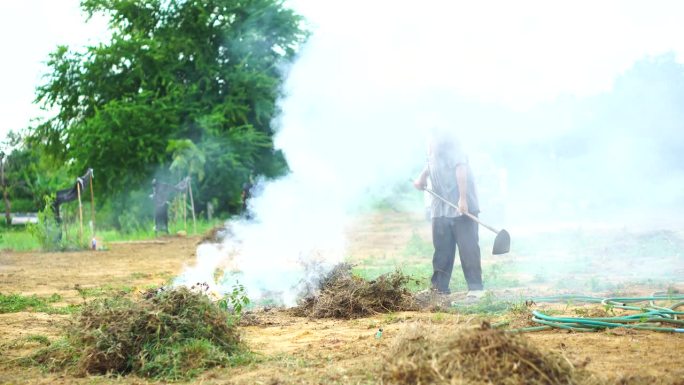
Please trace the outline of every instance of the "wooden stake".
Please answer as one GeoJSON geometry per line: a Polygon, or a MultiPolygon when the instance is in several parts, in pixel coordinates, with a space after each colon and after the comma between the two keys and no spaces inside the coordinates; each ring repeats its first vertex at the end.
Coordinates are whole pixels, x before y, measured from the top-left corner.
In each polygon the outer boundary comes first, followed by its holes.
{"type": "Polygon", "coordinates": [[[187,209],[186,211],[187,205],[187,193],[183,191],[182,198],[183,217],[184,223],[184,231],[188,232],[187,231],[187,209]]]}
{"type": "Polygon", "coordinates": [[[62,219],[64,226],[64,234],[66,242],[68,243],[69,238],[68,233],[68,225],[67,227],[68,219],[66,207],[65,205],[62,205],[62,219]]]}
{"type": "Polygon", "coordinates": [[[196,235],[197,232],[196,227],[196,218],[195,213],[194,202],[191,184],[191,182],[189,179],[188,185],[188,189],[190,197],[191,206],[193,223],[193,231],[196,235]]]}
{"type": "Polygon", "coordinates": [[[77,191],[79,206],[79,220],[80,224],[79,231],[79,243],[82,243],[83,227],[83,216],[82,209],[81,192],[81,188],[80,183],[81,182],[77,181],[77,191]]]}
{"type": "Polygon", "coordinates": [[[95,208],[94,203],[93,182],[93,176],[91,171],[90,176],[90,183],[91,203],[91,215],[92,231],[92,235],[94,238],[96,234],[95,225],[95,208]]]}

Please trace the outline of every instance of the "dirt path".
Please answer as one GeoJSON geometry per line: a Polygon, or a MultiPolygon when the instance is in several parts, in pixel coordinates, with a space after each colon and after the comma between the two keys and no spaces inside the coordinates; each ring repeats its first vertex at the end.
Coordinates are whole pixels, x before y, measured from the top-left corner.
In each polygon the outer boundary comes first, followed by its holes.
{"type": "Polygon", "coordinates": [[[13,252],[1,252],[0,257],[0,293],[20,293],[24,295],[34,294],[44,296],[56,293],[62,296],[67,303],[77,303],[80,297],[77,286],[84,289],[105,288],[117,289],[140,288],[148,285],[161,284],[179,273],[184,264],[193,263],[198,238],[169,238],[154,242],[113,243],[107,245],[108,251],[88,251],[59,253],[13,252]]]}

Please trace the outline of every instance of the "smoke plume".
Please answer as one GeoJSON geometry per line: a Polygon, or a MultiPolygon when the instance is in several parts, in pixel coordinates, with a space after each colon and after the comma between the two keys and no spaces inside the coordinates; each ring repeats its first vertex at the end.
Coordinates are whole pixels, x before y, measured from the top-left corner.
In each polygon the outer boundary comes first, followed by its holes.
{"type": "Polygon", "coordinates": [[[217,290],[226,291],[235,280],[245,284],[251,297],[273,296],[282,303],[293,304],[299,290],[316,278],[309,274],[312,266],[328,266],[345,258],[345,229],[354,211],[371,198],[391,198],[397,185],[406,184],[420,169],[425,157],[427,131],[434,126],[447,127],[459,136],[467,150],[481,193],[482,218],[510,230],[513,237],[566,228],[646,227],[655,223],[677,222],[684,200],[684,79],[682,26],[677,17],[684,10],[678,2],[581,1],[565,3],[538,1],[498,2],[427,1],[423,2],[298,0],[289,3],[307,19],[313,34],[289,72],[277,122],[276,145],[284,151],[292,172],[280,180],[259,182],[260,194],[249,203],[254,219],[229,222],[230,235],[223,244],[200,246],[197,264],[185,272],[178,281],[209,280],[217,283],[217,290]]]}

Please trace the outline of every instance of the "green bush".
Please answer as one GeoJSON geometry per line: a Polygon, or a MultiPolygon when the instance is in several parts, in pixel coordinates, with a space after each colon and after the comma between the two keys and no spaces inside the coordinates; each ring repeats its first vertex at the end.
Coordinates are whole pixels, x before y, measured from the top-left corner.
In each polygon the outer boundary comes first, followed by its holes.
{"type": "Polygon", "coordinates": [[[45,207],[38,214],[38,224],[30,224],[27,228],[29,232],[39,243],[43,251],[53,251],[62,249],[61,238],[61,230],[59,225],[56,220],[51,208],[55,198],[49,194],[44,197],[45,207]]]}
{"type": "MultiPolygon", "coordinates": [[[[16,198],[10,200],[11,208],[11,213],[28,212],[26,213],[32,212],[36,212],[40,209],[36,205],[34,201],[30,199],[16,198]]],[[[0,214],[4,214],[5,210],[4,200],[0,199],[0,214]]]]}
{"type": "Polygon", "coordinates": [[[41,250],[46,251],[60,251],[67,250],[84,249],[88,247],[87,241],[83,240],[82,243],[75,239],[67,239],[63,236],[60,224],[58,223],[52,210],[52,204],[55,199],[53,195],[47,195],[44,197],[45,205],[44,209],[38,212],[38,224],[29,224],[27,227],[28,232],[37,240],[40,245],[41,250]]]}

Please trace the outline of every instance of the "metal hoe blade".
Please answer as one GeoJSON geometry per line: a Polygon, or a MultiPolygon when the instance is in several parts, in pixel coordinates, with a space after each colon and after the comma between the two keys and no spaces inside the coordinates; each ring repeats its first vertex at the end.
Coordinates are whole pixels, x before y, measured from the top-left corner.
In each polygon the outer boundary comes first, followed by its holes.
{"type": "Polygon", "coordinates": [[[508,253],[510,250],[510,235],[506,230],[502,229],[497,234],[494,241],[493,249],[492,254],[497,255],[508,253]]]}

